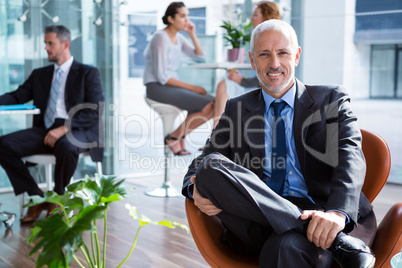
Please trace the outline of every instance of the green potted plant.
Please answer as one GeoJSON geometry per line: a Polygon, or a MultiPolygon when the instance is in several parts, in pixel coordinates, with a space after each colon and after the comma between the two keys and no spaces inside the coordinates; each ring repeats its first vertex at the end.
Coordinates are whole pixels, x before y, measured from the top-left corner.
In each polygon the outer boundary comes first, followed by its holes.
{"type": "MultiPolygon", "coordinates": [[[[83,180],[79,181],[68,186],[65,195],[58,195],[52,191],[46,192],[44,197],[36,196],[31,196],[31,202],[26,207],[44,202],[48,202],[56,204],[60,207],[53,211],[53,214],[42,221],[34,223],[35,228],[31,229],[31,234],[25,241],[36,244],[30,253],[31,256],[40,249],[40,253],[36,262],[36,267],[41,267],[46,266],[50,268],[57,267],[69,267],[74,259],[80,267],[99,268],[109,267],[106,264],[107,211],[111,203],[118,201],[124,198],[126,194],[126,190],[122,187],[123,180],[116,181],[114,177],[101,177],[95,176],[94,180],[87,177],[83,180]],[[104,222],[103,239],[103,250],[100,249],[100,241],[102,238],[98,236],[99,228],[96,223],[101,218],[104,222]],[[86,263],[83,264],[75,255],[76,251],[81,251],[86,263]],[[90,243],[89,246],[83,238],[83,233],[90,232],[90,243]]],[[[139,228],[138,228],[131,248],[127,256],[117,267],[121,267],[131,254],[137,242],[139,233],[142,227],[149,224],[165,226],[171,228],[180,227],[184,229],[189,233],[188,226],[172,221],[153,221],[143,215],[139,217],[136,208],[127,203],[126,207],[130,216],[139,222],[139,228]]]]}
{"type": "Polygon", "coordinates": [[[243,64],[245,55],[245,50],[243,46],[250,42],[251,34],[249,30],[252,26],[252,22],[248,19],[244,22],[242,22],[242,16],[239,12],[237,18],[237,24],[230,21],[223,21],[223,23],[220,27],[226,30],[226,33],[224,34],[224,38],[226,41],[226,45],[231,45],[231,49],[228,50],[228,61],[237,61],[243,64]]]}

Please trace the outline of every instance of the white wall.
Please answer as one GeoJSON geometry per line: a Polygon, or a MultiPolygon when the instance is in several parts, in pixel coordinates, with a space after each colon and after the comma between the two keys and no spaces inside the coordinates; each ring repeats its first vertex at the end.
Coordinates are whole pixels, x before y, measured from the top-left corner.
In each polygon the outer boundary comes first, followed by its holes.
{"type": "Polygon", "coordinates": [[[353,38],[355,30],[355,1],[346,1],[345,4],[345,38],[344,43],[343,68],[343,83],[349,91],[352,98],[368,98],[369,96],[370,54],[370,45],[360,45],[353,42],[353,38]]]}
{"type": "Polygon", "coordinates": [[[305,2],[304,13],[304,43],[302,49],[302,65],[304,69],[303,74],[304,74],[303,81],[307,84],[343,84],[344,51],[345,19],[344,9],[346,0],[309,0],[305,2]]]}
{"type": "Polygon", "coordinates": [[[353,38],[355,26],[355,1],[345,0],[309,0],[304,2],[304,43],[302,47],[302,59],[301,66],[303,69],[303,82],[307,84],[343,84],[348,90],[350,95],[355,98],[367,98],[369,93],[370,47],[366,45],[359,45],[354,43],[353,38]]]}

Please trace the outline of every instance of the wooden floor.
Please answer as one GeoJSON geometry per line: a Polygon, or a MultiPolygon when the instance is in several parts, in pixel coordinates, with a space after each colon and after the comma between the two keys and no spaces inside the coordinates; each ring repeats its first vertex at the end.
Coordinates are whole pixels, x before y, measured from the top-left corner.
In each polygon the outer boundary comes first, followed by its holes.
{"type": "MultiPolygon", "coordinates": [[[[184,197],[175,197],[165,198],[151,197],[144,195],[144,190],[162,185],[162,175],[156,175],[147,177],[127,179],[126,187],[136,187],[129,191],[130,195],[124,200],[120,201],[112,206],[108,213],[108,255],[106,267],[116,267],[124,258],[128,252],[134,239],[135,233],[139,224],[129,217],[128,212],[123,206],[127,203],[137,206],[138,210],[153,220],[172,220],[187,224],[184,208],[184,197]]],[[[141,232],[137,246],[132,255],[123,267],[175,267],[198,268],[209,267],[199,253],[191,236],[181,229],[170,229],[160,226],[145,226],[141,232]]],[[[35,267],[35,256],[30,259],[29,254],[32,247],[23,241],[29,234],[32,225],[19,225],[19,215],[12,229],[5,230],[4,224],[0,226],[0,268],[26,268],[35,267]]],[[[387,184],[374,203],[376,213],[379,222],[384,216],[386,212],[394,203],[402,201],[402,186],[387,184]]],[[[6,210],[15,212],[19,211],[18,199],[11,193],[2,193],[0,197],[0,210],[6,210]]],[[[182,178],[181,174],[177,174],[171,179],[175,188],[180,189],[182,178]]],[[[75,263],[72,267],[79,267],[75,263]]]]}
{"type": "MultiPolygon", "coordinates": [[[[184,196],[164,198],[145,196],[144,190],[162,185],[162,175],[127,180],[126,186],[135,189],[129,190],[129,196],[125,199],[113,204],[108,212],[107,267],[117,267],[129,252],[139,224],[128,215],[128,210],[124,207],[126,203],[136,206],[139,212],[154,220],[171,220],[187,224],[184,206],[184,196]]],[[[186,233],[182,228],[170,229],[166,227],[149,225],[144,227],[141,231],[137,245],[132,255],[123,267],[192,267],[196,268],[209,267],[198,251],[191,235],[186,233]]],[[[3,224],[0,228],[0,268],[26,268],[35,267],[35,258],[27,257],[32,247],[23,241],[28,235],[33,225],[20,225],[18,214],[17,218],[12,229],[6,230],[3,224]]],[[[18,200],[13,193],[2,193],[0,197],[0,210],[19,212],[18,200]]],[[[179,189],[182,178],[175,179],[175,186],[179,189]]],[[[76,264],[70,267],[79,267],[76,264]]],[[[45,216],[43,211],[41,218],[45,216]]],[[[99,221],[100,227],[103,222],[99,221]]]]}

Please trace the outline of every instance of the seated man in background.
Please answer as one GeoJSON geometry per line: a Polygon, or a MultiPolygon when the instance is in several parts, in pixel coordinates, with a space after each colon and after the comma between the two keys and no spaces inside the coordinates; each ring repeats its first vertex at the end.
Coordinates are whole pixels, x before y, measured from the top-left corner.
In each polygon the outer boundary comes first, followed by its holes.
{"type": "MultiPolygon", "coordinates": [[[[16,195],[26,192],[30,195],[38,195],[43,196],[43,192],[38,186],[20,157],[35,154],[54,154],[56,158],[54,177],[55,182],[54,191],[58,194],[64,194],[65,186],[68,185],[77,165],[79,154],[89,149],[90,155],[95,162],[103,160],[103,137],[99,137],[99,133],[103,133],[100,106],[104,99],[99,71],[93,67],[79,63],[70,54],[71,33],[65,26],[50,25],[46,27],[44,36],[45,48],[48,54],[48,60],[55,64],[33,70],[28,79],[14,91],[0,96],[0,105],[22,104],[33,100],[33,104],[40,109],[40,114],[34,116],[32,128],[19,131],[0,137],[0,164],[6,172],[10,180],[16,195]]],[[[31,222],[37,219],[43,210],[50,212],[55,208],[54,204],[42,203],[29,208],[26,216],[19,220],[23,222],[31,222]]]]}
{"type": "Polygon", "coordinates": [[[330,267],[333,259],[343,267],[374,267],[375,259],[369,248],[376,232],[376,219],[370,203],[361,191],[365,176],[365,161],[361,146],[361,133],[351,109],[348,96],[344,88],[336,86],[307,86],[295,78],[295,68],[299,63],[301,52],[294,29],[288,23],[278,20],[269,20],[262,23],[252,32],[250,60],[262,87],[228,101],[223,115],[201,155],[193,161],[184,179],[182,194],[194,200],[194,204],[208,216],[216,215],[226,228],[221,242],[236,250],[257,255],[261,267],[330,267]]]}

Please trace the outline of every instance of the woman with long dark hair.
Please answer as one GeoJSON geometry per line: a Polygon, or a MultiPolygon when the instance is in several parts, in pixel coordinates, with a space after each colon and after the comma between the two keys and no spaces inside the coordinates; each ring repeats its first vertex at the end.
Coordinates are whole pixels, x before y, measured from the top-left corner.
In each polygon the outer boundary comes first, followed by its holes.
{"type": "Polygon", "coordinates": [[[175,130],[165,137],[165,144],[167,144],[175,155],[184,155],[191,154],[185,148],[184,137],[193,130],[213,117],[213,112],[214,108],[213,97],[206,94],[206,90],[201,86],[190,84],[180,80],[177,73],[180,63],[181,54],[183,53],[195,60],[200,62],[204,61],[204,54],[195,32],[195,27],[188,17],[189,12],[183,2],[172,2],[168,7],[162,19],[165,25],[167,25],[164,29],[156,31],[145,51],[146,64],[144,72],[144,83],[146,86],[146,93],[148,98],[159,102],[173,105],[189,113],[183,123],[175,130]],[[193,44],[187,40],[179,31],[186,31],[191,39],[193,44]]]}

